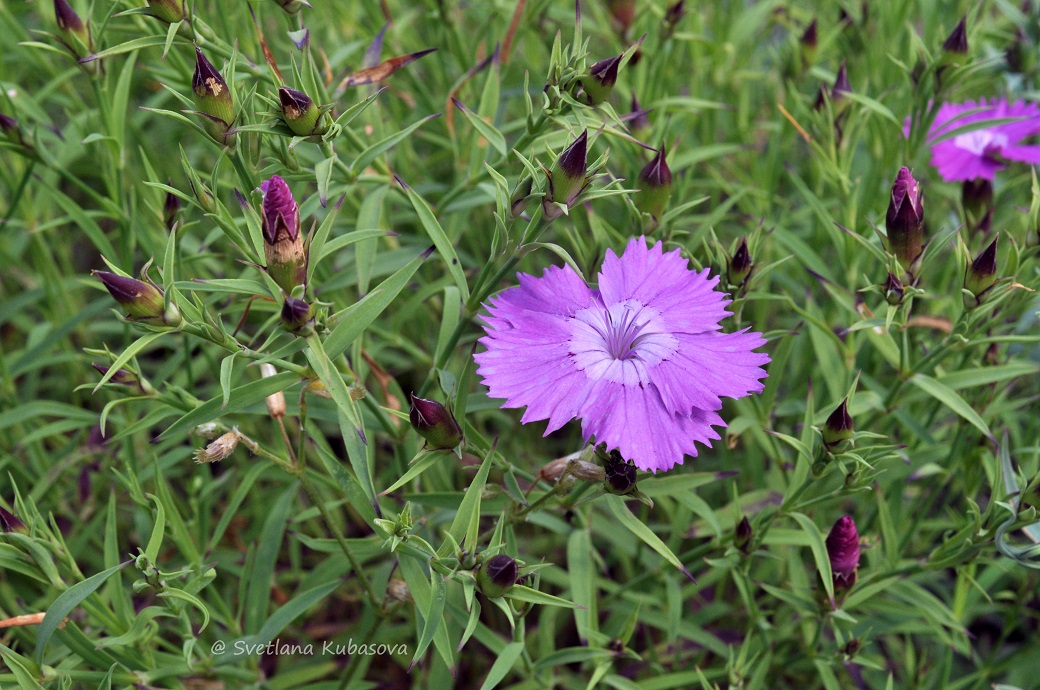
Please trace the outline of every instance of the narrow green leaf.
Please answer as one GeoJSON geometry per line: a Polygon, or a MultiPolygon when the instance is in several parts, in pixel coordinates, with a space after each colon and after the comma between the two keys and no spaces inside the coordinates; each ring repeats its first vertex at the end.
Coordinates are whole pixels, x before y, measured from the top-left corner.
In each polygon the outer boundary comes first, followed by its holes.
{"type": "Polygon", "coordinates": [[[834,589],[833,576],[824,538],[817,526],[810,518],[800,513],[793,512],[789,513],[799,524],[809,539],[809,545],[829,599],[833,602],[834,596],[834,589]]]}
{"type": "Polygon", "coordinates": [[[516,585],[504,596],[510,599],[535,604],[568,608],[576,608],[577,604],[555,596],[521,585],[516,585]]]}
{"type": "Polygon", "coordinates": [[[416,650],[409,665],[409,672],[426,651],[433,640],[438,629],[444,622],[444,610],[446,602],[446,590],[444,578],[435,571],[431,571],[431,590],[432,594],[427,608],[423,611],[424,625],[417,644],[416,650]]]}
{"type": "Polygon", "coordinates": [[[461,502],[448,532],[448,536],[438,551],[438,555],[442,557],[449,555],[453,544],[466,545],[471,549],[476,547],[476,537],[474,525],[479,526],[481,496],[492,464],[492,460],[495,454],[495,449],[491,448],[486,454],[478,470],[466,492],[461,502]]]}
{"type": "Polygon", "coordinates": [[[977,428],[989,439],[995,442],[994,437],[988,426],[978,413],[958,394],[953,390],[935,379],[923,374],[919,373],[910,378],[909,382],[941,402],[957,414],[977,428]]]}
{"type": "Polygon", "coordinates": [[[149,541],[145,550],[145,554],[154,565],[157,561],[159,552],[163,539],[165,527],[165,511],[161,502],[155,495],[150,494],[146,494],[156,505],[157,510],[154,524],[149,541]]]}
{"type": "Polygon", "coordinates": [[[506,677],[524,651],[524,642],[513,642],[506,645],[501,651],[497,653],[497,657],[480,689],[481,690],[491,690],[497,687],[506,677]]]}
{"type": "Polygon", "coordinates": [[[267,611],[270,604],[270,589],[278,556],[284,536],[288,515],[297,491],[297,485],[294,481],[269,508],[261,532],[253,567],[244,574],[247,584],[243,629],[247,633],[255,634],[260,630],[262,623],[267,617],[267,611]]]}
{"type": "Polygon", "coordinates": [[[419,217],[420,222],[447,265],[448,269],[461,293],[463,301],[467,301],[469,297],[469,290],[463,269],[453,246],[430,207],[415,191],[399,178],[395,176],[419,217]]]}
{"type": "Polygon", "coordinates": [[[622,498],[611,494],[607,494],[603,497],[611,513],[620,524],[662,556],[667,561],[690,579],[694,580],[693,576],[666,544],[644,523],[640,520],[630,511],[622,498]]]}

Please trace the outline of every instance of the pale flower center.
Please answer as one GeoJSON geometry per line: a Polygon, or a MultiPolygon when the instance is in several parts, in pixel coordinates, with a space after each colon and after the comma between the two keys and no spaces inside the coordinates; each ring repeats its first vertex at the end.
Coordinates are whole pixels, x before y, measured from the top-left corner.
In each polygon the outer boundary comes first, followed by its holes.
{"type": "Polygon", "coordinates": [[[973,154],[980,157],[989,157],[993,154],[997,154],[1009,144],[1008,136],[991,130],[982,129],[959,135],[953,139],[956,146],[973,154]]]}
{"type": "Polygon", "coordinates": [[[577,312],[570,322],[569,351],[577,367],[593,379],[603,378],[628,385],[635,385],[648,382],[647,371],[670,358],[678,349],[678,340],[664,328],[659,311],[631,299],[608,306],[598,305],[577,312]]]}

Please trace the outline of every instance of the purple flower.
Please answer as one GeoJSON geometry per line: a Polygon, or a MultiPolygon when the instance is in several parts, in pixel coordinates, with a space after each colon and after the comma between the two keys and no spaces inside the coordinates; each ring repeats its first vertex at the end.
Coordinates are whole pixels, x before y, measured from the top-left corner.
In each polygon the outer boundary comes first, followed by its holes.
{"type": "Polygon", "coordinates": [[[593,437],[646,471],[666,470],[697,454],[696,441],[710,447],[710,440],[721,438],[711,426],[726,426],[718,412],[722,397],[738,398],[763,389],[764,365],[770,361],[766,354],[751,352],[766,342],[758,332],[721,333],[719,322],[728,315],[724,294],[714,289],[719,277],[708,279],[708,269],[694,273],[677,250],[664,254],[660,241],[649,249],[644,238],[632,238],[621,258],[608,250],[598,281],[598,290],[591,289],[571,267],[548,267],[541,278],[519,274],[520,286],[505,291],[487,304],[486,335],[480,341],[487,349],[475,357],[491,397],[507,399],[504,407],[527,407],[522,423],[548,419],[545,436],[577,417],[581,419],[585,441],[593,437]]]}
{"type": "Polygon", "coordinates": [[[826,546],[833,575],[837,583],[850,583],[859,565],[860,556],[859,537],[856,525],[852,517],[844,515],[833,526],[826,539],[826,546]]]}
{"type": "Polygon", "coordinates": [[[1040,146],[1018,144],[1022,140],[1040,133],[1040,106],[1034,103],[1018,102],[1011,104],[1002,99],[989,103],[984,100],[977,104],[971,101],[961,104],[945,104],[940,107],[928,136],[929,142],[933,142],[943,135],[973,123],[1006,118],[1020,118],[1016,121],[974,130],[932,144],[932,163],[945,181],[960,181],[978,179],[993,180],[996,171],[1003,168],[1003,159],[1040,165],[1040,146]]]}

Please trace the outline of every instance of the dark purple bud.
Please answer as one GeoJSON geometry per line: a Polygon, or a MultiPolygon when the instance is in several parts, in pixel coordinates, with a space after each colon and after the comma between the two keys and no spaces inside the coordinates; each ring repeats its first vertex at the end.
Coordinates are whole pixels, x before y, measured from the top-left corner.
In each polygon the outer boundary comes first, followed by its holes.
{"type": "Polygon", "coordinates": [[[960,55],[965,55],[968,51],[968,44],[966,26],[966,15],[960,21],[943,44],[942,48],[943,52],[960,55]]]}
{"type": "Polygon", "coordinates": [[[666,40],[672,36],[679,23],[686,14],[684,4],[684,0],[679,0],[667,8],[661,24],[661,36],[662,40],[666,40]]]}
{"type": "Polygon", "coordinates": [[[477,584],[483,594],[490,598],[500,597],[509,592],[515,585],[519,575],[517,563],[513,558],[503,554],[499,554],[485,560],[477,574],[477,584]]]}
{"type": "Polygon", "coordinates": [[[905,290],[904,286],[897,276],[889,272],[887,277],[883,285],[886,301],[893,306],[902,303],[905,290]]]}
{"type": "Polygon", "coordinates": [[[826,546],[836,588],[843,589],[848,589],[855,583],[857,570],[860,558],[859,535],[853,518],[847,515],[840,518],[831,529],[826,539],[826,546]]]}
{"type": "Polygon", "coordinates": [[[25,524],[15,515],[0,506],[0,532],[8,533],[11,532],[25,532],[27,528],[25,524]]]}
{"type": "Polygon", "coordinates": [[[169,24],[172,24],[183,20],[187,18],[187,13],[185,4],[185,0],[147,0],[147,5],[153,16],[169,24]]]}
{"type": "Polygon", "coordinates": [[[631,111],[624,119],[630,123],[630,127],[634,135],[638,137],[642,136],[651,129],[652,125],[647,115],[651,111],[642,109],[634,93],[631,102],[631,111]]]}
{"type": "Polygon", "coordinates": [[[630,462],[625,460],[617,450],[612,450],[604,462],[604,490],[615,495],[628,495],[635,489],[637,482],[637,468],[630,462]]]}
{"type": "Polygon", "coordinates": [[[890,249],[902,265],[912,275],[916,274],[916,264],[923,250],[924,219],[923,214],[923,197],[919,185],[907,167],[901,167],[892,188],[889,206],[886,217],[886,225],[890,249]]]}
{"type": "Polygon", "coordinates": [[[54,0],[54,7],[56,22],[59,28],[63,33],[70,32],[80,34],[86,32],[86,25],[67,0],[54,0]]]}
{"type": "Polygon", "coordinates": [[[754,268],[754,264],[749,249],[746,236],[743,237],[739,246],[729,262],[727,273],[727,278],[731,286],[738,288],[743,287],[754,268]]]}
{"type": "Polygon", "coordinates": [[[548,178],[548,192],[543,202],[543,213],[548,220],[554,219],[564,212],[555,204],[563,204],[569,209],[576,204],[580,195],[588,185],[587,172],[587,130],[583,130],[582,134],[560,155],[548,178]]]}
{"type": "Polygon", "coordinates": [[[303,334],[310,328],[310,324],[312,317],[312,307],[304,300],[287,296],[281,311],[281,320],[284,327],[292,333],[303,334]]]}
{"type": "Polygon", "coordinates": [[[744,553],[748,553],[751,541],[753,535],[753,531],[749,520],[745,514],[736,527],[734,535],[734,545],[744,553]]]}
{"type": "Polygon", "coordinates": [[[169,311],[166,311],[164,303],[164,293],[152,283],[139,280],[104,271],[94,271],[93,274],[99,278],[114,299],[127,310],[128,319],[156,325],[177,326],[182,320],[175,306],[171,303],[169,311]]]}
{"type": "Polygon", "coordinates": [[[838,101],[847,93],[851,93],[852,91],[847,72],[845,60],[842,60],[833,86],[831,92],[831,98],[834,102],[838,101]]]}
{"type": "Polygon", "coordinates": [[[588,75],[582,78],[582,84],[587,104],[595,106],[606,101],[612,91],[617,79],[620,63],[624,54],[602,60],[594,64],[590,69],[588,75]]]}
{"type": "Polygon", "coordinates": [[[463,440],[463,432],[451,411],[438,402],[417,397],[412,393],[410,397],[411,401],[409,418],[412,426],[426,441],[426,448],[433,450],[451,450],[457,447],[463,440]]]}
{"type": "Polygon", "coordinates": [[[196,65],[192,83],[194,101],[197,111],[201,113],[203,126],[207,133],[218,143],[225,146],[234,146],[235,134],[231,129],[235,119],[235,113],[232,95],[227,83],[219,72],[205,56],[200,48],[196,46],[196,65]]]}
{"type": "Polygon", "coordinates": [[[854,426],[853,421],[848,411],[846,398],[827,419],[822,431],[823,441],[828,451],[835,453],[843,452],[854,435],[854,426]]]}
{"type": "Polygon", "coordinates": [[[268,273],[283,290],[290,294],[298,286],[306,283],[308,256],[300,225],[300,214],[298,206],[285,180],[276,174],[263,183],[260,188],[263,193],[262,212],[262,229],[265,241],[265,252],[268,273]]]}
{"type": "MultiPolygon", "coordinates": [[[[61,40],[77,59],[85,58],[93,52],[93,44],[89,22],[85,22],[75,11],[67,0],[54,0],[54,6],[55,16],[61,40]]],[[[89,71],[96,71],[96,63],[92,61],[82,64],[89,71]]]]}
{"type": "Polygon", "coordinates": [[[164,222],[168,228],[172,228],[176,221],[176,217],[181,207],[181,200],[177,195],[167,192],[165,197],[163,210],[164,222]]]}
{"type": "Polygon", "coordinates": [[[322,135],[328,130],[328,124],[323,122],[319,124],[322,114],[311,98],[302,92],[282,86],[278,90],[283,118],[289,128],[298,136],[322,135]]]}
{"type": "Polygon", "coordinates": [[[997,248],[998,238],[995,237],[991,244],[967,266],[964,282],[964,288],[973,294],[974,299],[964,295],[965,308],[971,308],[982,303],[985,294],[995,283],[997,279],[997,248]]]}
{"type": "Polygon", "coordinates": [[[803,49],[810,50],[815,50],[818,44],[818,35],[817,20],[815,17],[803,33],[800,39],[800,43],[803,49]]]}
{"type": "Polygon", "coordinates": [[[672,187],[672,174],[666,163],[666,152],[663,144],[654,157],[641,171],[638,175],[640,190],[635,199],[636,205],[641,212],[649,215],[651,220],[649,224],[644,223],[643,232],[650,232],[657,228],[661,218],[668,205],[672,187]]]}
{"type": "MultiPolygon", "coordinates": [[[[110,383],[135,387],[139,387],[139,380],[137,376],[131,372],[125,369],[118,369],[109,380],[110,383]]],[[[110,371],[110,367],[97,363],[92,363],[92,366],[103,376],[110,371]]]]}

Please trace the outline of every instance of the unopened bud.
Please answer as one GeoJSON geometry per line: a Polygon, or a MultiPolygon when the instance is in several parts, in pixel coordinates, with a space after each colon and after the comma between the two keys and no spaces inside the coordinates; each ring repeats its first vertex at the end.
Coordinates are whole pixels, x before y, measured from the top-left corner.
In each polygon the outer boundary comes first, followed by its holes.
{"type": "Polygon", "coordinates": [[[843,452],[848,446],[854,435],[854,424],[847,408],[847,399],[845,399],[827,419],[822,431],[823,441],[828,451],[835,454],[843,452]]]}
{"type": "Polygon", "coordinates": [[[98,277],[115,300],[127,310],[127,317],[131,320],[149,324],[175,327],[181,323],[180,313],[172,303],[167,311],[164,304],[164,293],[154,284],[104,271],[94,271],[93,274],[98,277]]]}
{"type": "Polygon", "coordinates": [[[265,242],[265,252],[268,273],[286,293],[292,293],[296,287],[306,283],[308,256],[300,225],[300,214],[298,206],[285,180],[276,174],[263,183],[260,188],[264,195],[262,205],[262,229],[265,242]]]}
{"type": "Polygon", "coordinates": [[[164,202],[163,211],[164,222],[168,228],[172,228],[176,221],[176,217],[179,212],[181,207],[180,197],[167,191],[164,202]]]}
{"type": "MultiPolygon", "coordinates": [[[[275,419],[279,419],[285,416],[286,412],[286,400],[283,392],[279,391],[271,395],[266,398],[266,405],[270,416],[275,419]]],[[[265,362],[260,365],[261,378],[267,378],[276,375],[277,371],[272,364],[265,362]]]]}
{"type": "Polygon", "coordinates": [[[605,461],[604,466],[605,475],[604,490],[615,495],[627,495],[635,489],[637,481],[637,469],[630,461],[626,461],[617,450],[612,450],[605,461]]]}
{"type": "Polygon", "coordinates": [[[387,589],[387,595],[397,601],[406,602],[413,600],[411,594],[406,582],[402,579],[398,578],[393,578],[388,582],[387,589]]]}
{"type": "MultiPolygon", "coordinates": [[[[93,44],[89,22],[83,20],[75,11],[67,0],[54,0],[55,17],[61,40],[77,60],[93,54],[93,44]]],[[[86,69],[92,71],[97,68],[94,62],[83,63],[86,69]]]]}
{"type": "Polygon", "coordinates": [[[842,100],[845,94],[853,92],[852,90],[847,71],[845,60],[842,60],[833,85],[831,91],[831,98],[832,102],[838,102],[842,100]]]}
{"type": "Polygon", "coordinates": [[[196,463],[211,463],[220,461],[228,457],[235,449],[241,439],[241,434],[235,429],[224,434],[203,448],[199,449],[195,452],[194,457],[196,463]]]}
{"type": "Polygon", "coordinates": [[[740,288],[744,286],[751,274],[754,268],[754,264],[749,249],[746,236],[742,238],[742,240],[736,251],[730,260],[727,269],[727,279],[730,285],[736,288],[740,288]]]}
{"type": "Polygon", "coordinates": [[[533,188],[533,178],[529,175],[524,175],[517,183],[510,196],[510,213],[513,218],[519,217],[524,211],[528,204],[529,198],[533,188]]]}
{"type": "Polygon", "coordinates": [[[0,532],[6,533],[15,532],[23,532],[27,531],[26,525],[15,515],[0,506],[0,532]]]}
{"type": "Polygon", "coordinates": [[[295,14],[305,7],[309,8],[313,7],[305,0],[274,0],[284,11],[291,15],[295,14]]]}
{"type": "Polygon", "coordinates": [[[152,15],[160,20],[170,24],[185,20],[187,16],[185,0],[147,0],[147,5],[152,15]]]}
{"type": "Polygon", "coordinates": [[[747,516],[742,516],[741,521],[737,524],[734,535],[734,545],[744,553],[748,553],[753,532],[750,522],[747,516]]]}
{"type": "MultiPolygon", "coordinates": [[[[139,387],[140,381],[137,375],[125,369],[120,368],[109,379],[109,383],[133,387],[139,387]]],[[[103,377],[112,369],[108,366],[97,363],[92,363],[92,365],[103,377]]]]}
{"type": "Polygon", "coordinates": [[[904,286],[897,276],[889,272],[887,277],[883,286],[886,301],[891,305],[895,306],[902,303],[905,290],[904,286]]]}
{"type": "Polygon", "coordinates": [[[409,417],[412,426],[426,441],[426,447],[432,450],[450,450],[456,448],[463,439],[463,432],[453,414],[445,406],[438,402],[417,397],[412,393],[410,397],[411,401],[409,417]]]}
{"type": "Polygon", "coordinates": [[[513,558],[503,554],[498,554],[484,561],[476,577],[478,587],[483,594],[490,598],[500,597],[508,593],[515,585],[519,575],[517,563],[513,558]]]}
{"type": "Polygon", "coordinates": [[[196,65],[192,83],[194,103],[199,114],[202,118],[204,128],[211,138],[219,144],[230,147],[235,144],[235,134],[232,129],[235,119],[235,110],[231,92],[225,80],[219,72],[205,56],[200,48],[196,46],[196,65]]]}
{"type": "Polygon", "coordinates": [[[799,42],[801,58],[803,67],[809,67],[814,61],[818,43],[818,31],[817,20],[815,17],[805,30],[801,36],[799,42]]]}
{"type": "Polygon", "coordinates": [[[652,127],[652,124],[647,116],[648,110],[644,110],[640,105],[634,93],[631,102],[631,112],[624,118],[629,122],[632,133],[635,137],[641,139],[649,134],[652,127]]]}
{"type": "Polygon", "coordinates": [[[942,50],[949,57],[966,55],[968,52],[968,45],[966,25],[966,15],[960,21],[942,45],[942,50]]]}
{"type": "Polygon", "coordinates": [[[589,183],[587,176],[587,131],[583,131],[581,135],[560,155],[548,177],[548,192],[543,202],[543,214],[547,220],[552,220],[565,213],[558,205],[563,205],[568,209],[574,206],[589,183]]]}
{"type": "Polygon", "coordinates": [[[607,100],[613,89],[617,79],[620,63],[624,54],[605,59],[594,64],[589,70],[588,75],[584,76],[581,81],[584,93],[584,101],[589,105],[596,106],[607,100]]]}
{"type": "Polygon", "coordinates": [[[287,295],[281,311],[281,320],[283,327],[292,333],[301,335],[305,335],[310,328],[312,316],[312,308],[310,304],[304,300],[288,296],[287,295]]]}
{"type": "Polygon", "coordinates": [[[964,303],[966,308],[971,308],[979,305],[984,301],[985,295],[995,283],[997,279],[997,246],[998,238],[994,238],[991,244],[967,266],[964,281],[964,288],[971,293],[972,297],[964,294],[964,303]]]}
{"type": "Polygon", "coordinates": [[[892,188],[889,206],[886,217],[886,226],[890,250],[911,276],[916,275],[923,249],[924,231],[923,198],[919,185],[907,167],[901,167],[892,188]]]}
{"type": "Polygon", "coordinates": [[[855,582],[860,558],[859,535],[853,518],[847,515],[840,518],[831,529],[826,539],[826,547],[832,571],[835,588],[840,591],[844,591],[852,587],[855,582]]]}
{"type": "Polygon", "coordinates": [[[323,135],[328,129],[328,124],[320,109],[315,105],[312,99],[303,92],[282,86],[278,90],[282,116],[287,125],[297,136],[323,135]]]}
{"type": "Polygon", "coordinates": [[[635,199],[637,209],[650,216],[650,222],[643,227],[643,232],[651,232],[659,226],[661,218],[668,204],[672,187],[672,174],[666,163],[666,152],[663,144],[654,157],[641,171],[638,175],[640,190],[635,199]]]}
{"type": "Polygon", "coordinates": [[[673,35],[678,25],[686,13],[684,0],[679,0],[667,8],[661,24],[661,39],[666,40],[673,35]]]}

